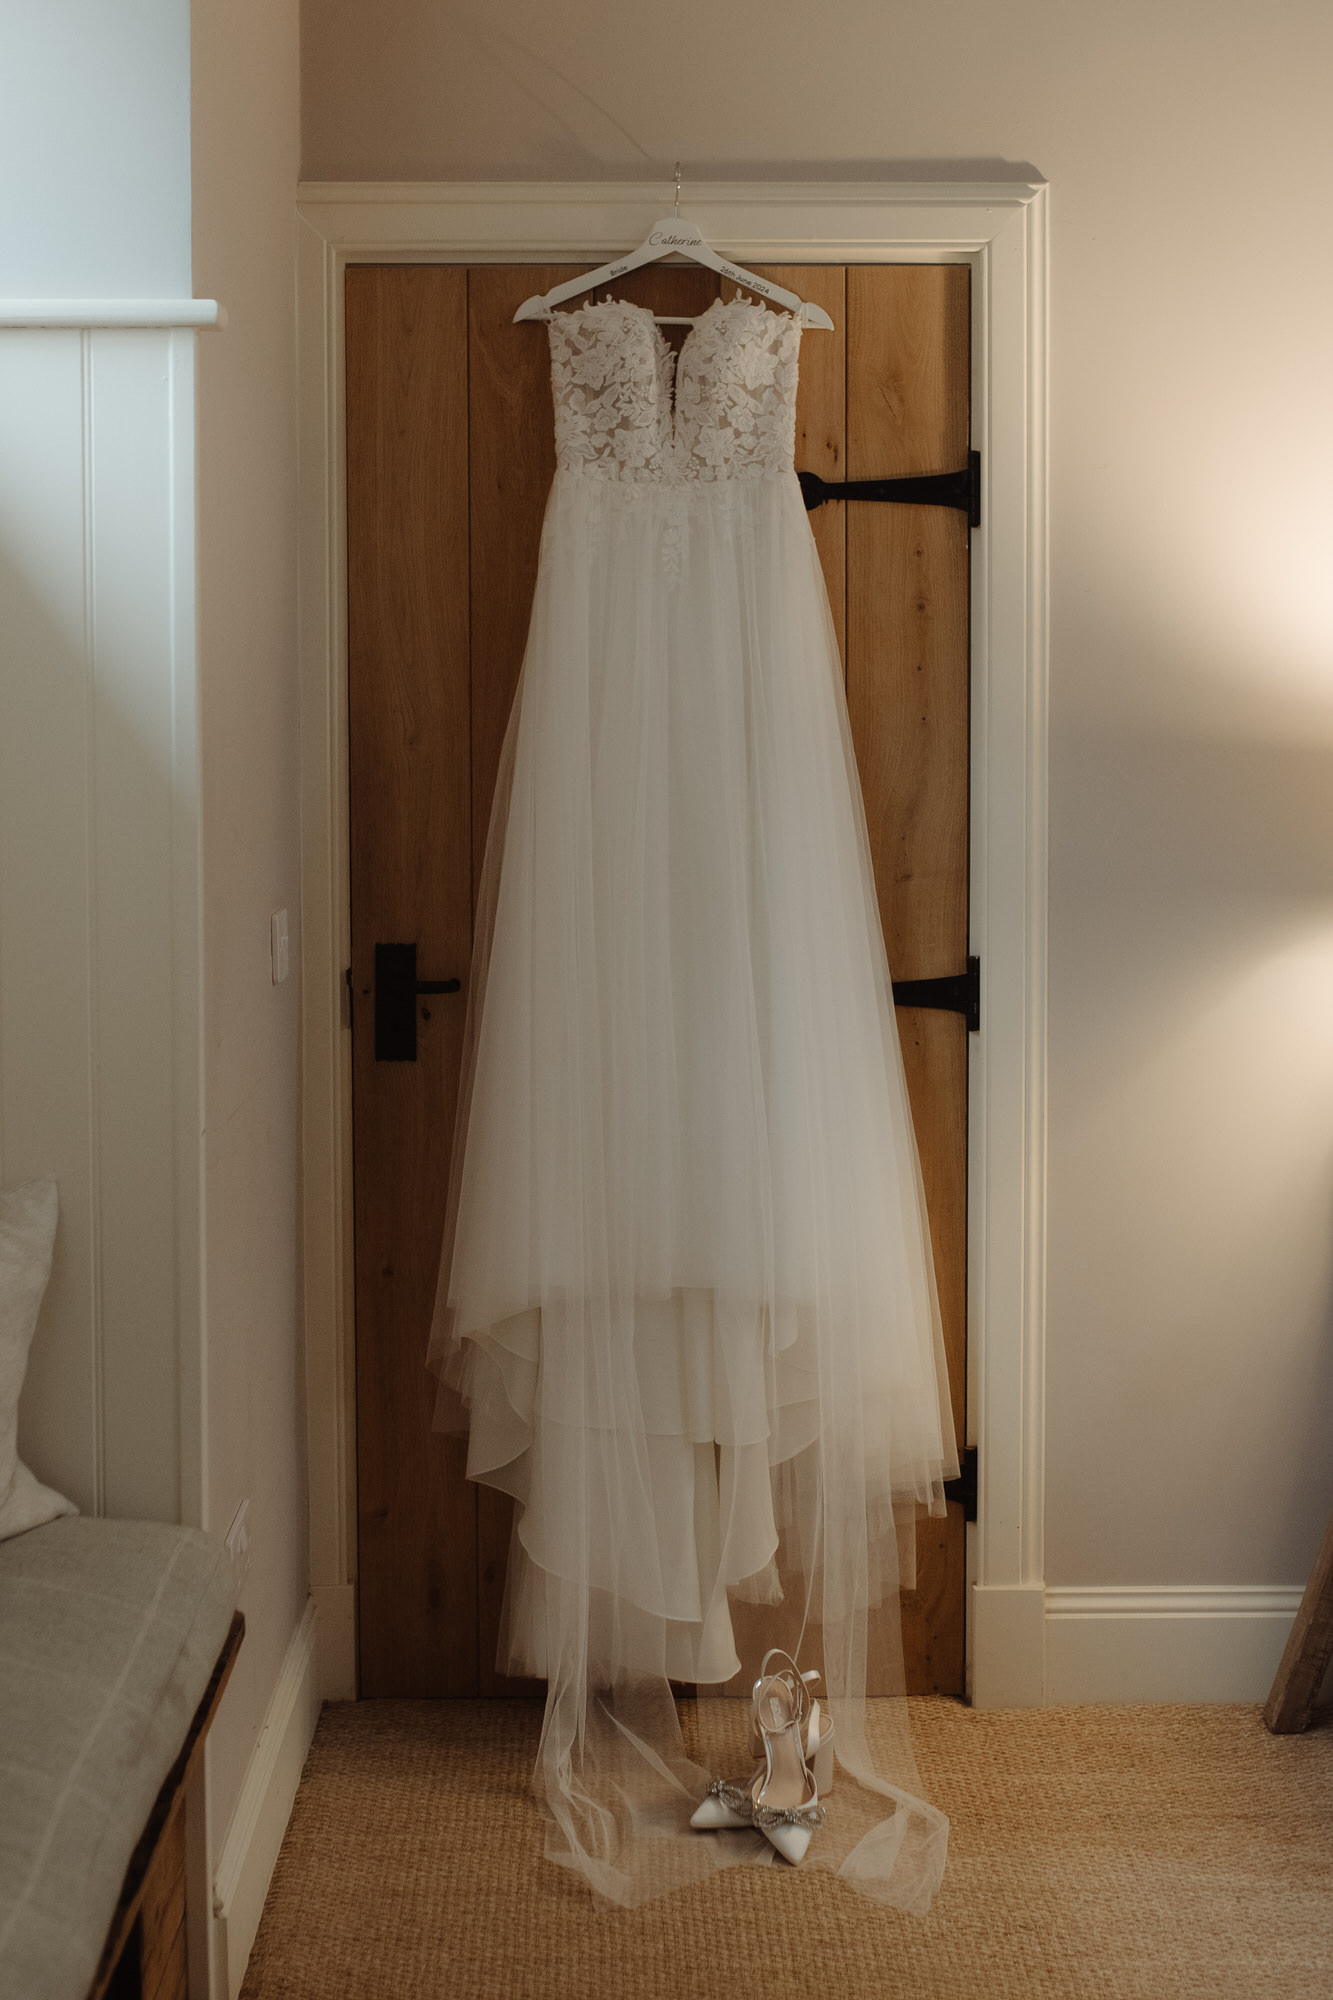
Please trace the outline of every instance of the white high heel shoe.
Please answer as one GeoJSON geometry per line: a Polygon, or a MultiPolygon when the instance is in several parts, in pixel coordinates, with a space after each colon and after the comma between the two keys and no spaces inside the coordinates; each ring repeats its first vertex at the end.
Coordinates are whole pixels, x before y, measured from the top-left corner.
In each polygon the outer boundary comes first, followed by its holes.
{"type": "MultiPolygon", "coordinates": [[[[805,1739],[806,1762],[815,1775],[821,1799],[831,1794],[834,1782],[834,1723],[831,1715],[821,1712],[818,1700],[811,1700],[805,1739]]],[[[751,1749],[757,1765],[765,1755],[758,1718],[758,1704],[760,1689],[767,1674],[768,1662],[776,1658],[787,1660],[791,1671],[779,1675],[788,1685],[794,1700],[800,1708],[804,1709],[804,1696],[798,1693],[798,1681],[807,1692],[821,1677],[818,1669],[800,1671],[790,1656],[774,1648],[765,1655],[752,1695],[751,1716],[751,1749]]]]}
{"type": "Polygon", "coordinates": [[[711,1782],[707,1795],[691,1815],[690,1825],[697,1830],[747,1829],[754,1827],[751,1792],[718,1777],[711,1782]]]}
{"type": "MultiPolygon", "coordinates": [[[[754,1790],[766,1773],[764,1742],[758,1714],[759,1695],[768,1678],[778,1678],[785,1685],[798,1714],[804,1707],[810,1684],[820,1678],[818,1669],[801,1672],[789,1655],[772,1648],[762,1663],[760,1678],[754,1683],[750,1722],[750,1742],[757,1765],[748,1784],[739,1786],[715,1777],[706,1796],[691,1816],[690,1825],[699,1830],[749,1829],[755,1828],[754,1790]],[[772,1677],[767,1674],[769,1662],[776,1658],[787,1660],[791,1672],[772,1677]]],[[[834,1726],[831,1716],[821,1711],[818,1701],[812,1701],[805,1737],[806,1764],[813,1773],[820,1800],[829,1797],[834,1784],[834,1726]]]]}
{"type": "Polygon", "coordinates": [[[795,1866],[803,1859],[814,1831],[825,1821],[816,1778],[807,1763],[802,1738],[803,1710],[809,1699],[804,1677],[796,1681],[784,1674],[762,1675],[754,1696],[754,1712],[763,1741],[765,1768],[752,1787],[753,1822],[783,1858],[795,1866]]]}

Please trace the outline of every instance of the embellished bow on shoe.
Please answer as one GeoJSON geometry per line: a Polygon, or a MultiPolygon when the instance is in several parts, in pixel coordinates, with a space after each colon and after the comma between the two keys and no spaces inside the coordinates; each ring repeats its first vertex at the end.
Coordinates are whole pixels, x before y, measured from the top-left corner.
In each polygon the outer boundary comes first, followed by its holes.
{"type": "Polygon", "coordinates": [[[826,1819],[826,1808],[815,1800],[807,1804],[778,1809],[762,1805],[752,1805],[751,1812],[753,1824],[767,1834],[777,1828],[786,1827],[802,1828],[812,1832],[823,1825],[826,1819]]]}
{"type": "Polygon", "coordinates": [[[697,1830],[751,1827],[763,1833],[779,1854],[794,1864],[802,1859],[814,1831],[824,1824],[827,1816],[819,1795],[831,1789],[833,1773],[832,1723],[809,1698],[809,1683],[819,1678],[816,1669],[802,1673],[790,1656],[775,1649],[766,1655],[753,1694],[751,1712],[752,1749],[764,1760],[747,1789],[715,1777],[690,1821],[697,1830]],[[770,1675],[769,1664],[776,1659],[787,1665],[770,1675]]]}

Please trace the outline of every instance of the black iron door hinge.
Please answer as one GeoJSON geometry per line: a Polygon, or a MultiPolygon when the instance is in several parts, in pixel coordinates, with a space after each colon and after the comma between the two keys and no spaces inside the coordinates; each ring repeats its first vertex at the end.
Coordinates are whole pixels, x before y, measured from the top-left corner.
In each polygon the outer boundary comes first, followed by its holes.
{"type": "Polygon", "coordinates": [[[807,512],[832,499],[948,507],[966,513],[970,529],[981,526],[981,454],[977,451],[969,451],[967,468],[955,472],[930,475],[828,482],[811,471],[797,473],[807,512]]]}
{"type": "Polygon", "coordinates": [[[966,1447],[960,1455],[960,1475],[958,1480],[944,1482],[944,1493],[947,1501],[963,1505],[965,1522],[974,1523],[978,1520],[978,1451],[976,1447],[966,1447]]]}
{"type": "Polygon", "coordinates": [[[902,980],[893,982],[894,1004],[963,1013],[970,1033],[980,1032],[980,957],[969,956],[964,974],[924,980],[902,980]]]}

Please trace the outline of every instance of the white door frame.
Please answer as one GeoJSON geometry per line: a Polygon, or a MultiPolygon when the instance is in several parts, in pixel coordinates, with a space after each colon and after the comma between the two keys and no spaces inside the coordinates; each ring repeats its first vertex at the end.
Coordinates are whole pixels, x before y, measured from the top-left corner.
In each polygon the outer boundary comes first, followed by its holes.
{"type": "MultiPolygon", "coordinates": [[[[970,1049],[968,1441],[979,1446],[979,1524],[970,1537],[970,1689],[979,1706],[1037,1703],[1043,1699],[1043,1496],[1047,775],[1046,188],[1027,184],[708,184],[690,188],[689,214],[726,253],[745,263],[967,262],[973,270],[973,445],[982,452],[982,526],[972,537],[972,763],[971,948],[983,962],[982,1028],[970,1049]]],[[[303,184],[298,201],[298,314],[300,371],[303,1087],[305,1315],[312,1585],[320,1605],[322,1693],[354,1694],[355,1484],[351,1197],[351,1054],[343,979],[349,956],[346,688],[343,276],[348,263],[597,261],[639,241],[665,204],[654,184],[383,184],[303,184]]]]}

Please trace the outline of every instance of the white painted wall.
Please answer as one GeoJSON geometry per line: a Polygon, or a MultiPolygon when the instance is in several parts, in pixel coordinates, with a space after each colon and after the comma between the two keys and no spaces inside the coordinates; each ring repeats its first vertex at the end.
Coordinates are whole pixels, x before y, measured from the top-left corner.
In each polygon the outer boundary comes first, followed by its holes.
{"type": "MultiPolygon", "coordinates": [[[[699,178],[1048,178],[1052,187],[1052,943],[1046,1581],[1055,1587],[1294,1586],[1303,1581],[1333,1497],[1327,1442],[1333,1423],[1333,601],[1327,464],[1333,444],[1333,263],[1324,253],[1333,132],[1327,113],[1333,18],[1323,0],[1129,0],[1117,8],[959,0],[928,9],[899,0],[739,0],[729,7],[641,0],[494,0],[485,9],[426,0],[305,0],[303,176],[320,180],[664,177],[678,155],[699,178]]],[[[1062,1633],[1082,1632],[1062,1599],[1062,1633]]]]}
{"type": "Polygon", "coordinates": [[[198,573],[203,860],[206,1302],[208,1337],[208,1510],[213,1529],[223,1534],[242,1500],[250,1499],[251,1569],[242,1598],[248,1634],[211,1738],[211,1811],[215,1851],[226,1831],[308,1593],[304,1401],[300,1322],[298,1105],[300,936],[296,645],[295,198],[299,143],[298,0],[193,0],[192,129],[195,291],[225,303],[228,328],[198,352],[198,573]],[[289,911],[291,976],[280,986],[270,980],[269,915],[289,911]]]}
{"type": "Polygon", "coordinates": [[[189,65],[189,0],[42,0],[6,6],[0,42],[0,290],[9,297],[188,297],[190,272],[189,65]]]}

